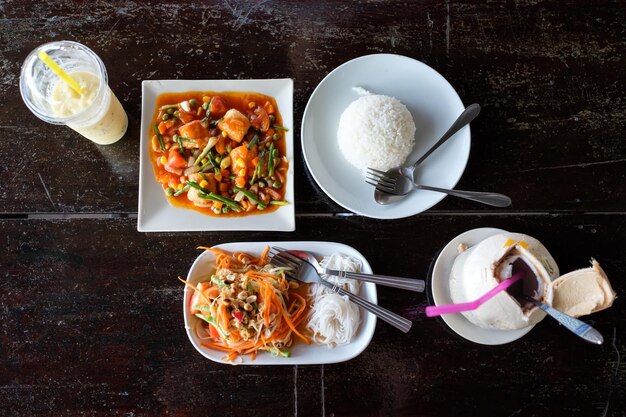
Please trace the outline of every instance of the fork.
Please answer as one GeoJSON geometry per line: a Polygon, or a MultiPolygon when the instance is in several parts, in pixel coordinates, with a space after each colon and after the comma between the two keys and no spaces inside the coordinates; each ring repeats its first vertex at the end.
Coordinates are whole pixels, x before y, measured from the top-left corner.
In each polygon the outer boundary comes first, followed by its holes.
{"type": "Polygon", "coordinates": [[[291,279],[302,282],[320,284],[341,295],[348,297],[350,301],[370,312],[389,324],[406,333],[411,329],[412,323],[411,321],[390,311],[370,302],[323,279],[321,277],[312,265],[300,258],[287,252],[273,248],[270,252],[271,259],[271,263],[280,266],[292,268],[294,270],[286,270],[285,275],[291,279]]]}
{"type": "Polygon", "coordinates": [[[397,195],[407,195],[413,188],[423,190],[439,192],[458,197],[498,207],[506,207],[511,204],[511,200],[508,196],[498,193],[469,191],[446,189],[418,184],[413,182],[407,177],[401,175],[394,178],[389,176],[384,172],[373,168],[368,168],[366,182],[371,185],[375,186],[377,190],[388,194],[397,195]]]}
{"type": "MultiPolygon", "coordinates": [[[[302,259],[312,265],[316,270],[320,274],[332,275],[341,278],[353,279],[367,282],[371,282],[380,285],[412,291],[423,292],[425,288],[425,281],[418,279],[398,277],[373,274],[369,274],[328,269],[322,267],[314,256],[309,252],[297,250],[290,250],[288,252],[302,259]]],[[[274,247],[282,252],[287,250],[282,248],[274,247]]]]}

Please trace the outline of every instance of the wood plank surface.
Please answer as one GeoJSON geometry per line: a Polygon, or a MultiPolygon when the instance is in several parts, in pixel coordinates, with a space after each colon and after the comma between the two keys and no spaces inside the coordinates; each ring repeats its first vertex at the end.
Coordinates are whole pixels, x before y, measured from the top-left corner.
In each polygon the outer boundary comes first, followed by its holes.
{"type": "MultiPolygon", "coordinates": [[[[338,65],[361,55],[383,52],[403,54],[425,62],[446,77],[466,104],[478,101],[484,109],[472,126],[473,142],[470,161],[458,188],[506,192],[513,198],[515,211],[621,211],[626,204],[624,189],[626,162],[624,76],[626,7],[616,2],[552,3],[528,1],[484,2],[376,2],[343,4],[335,2],[124,2],[11,1],[0,4],[2,77],[0,81],[0,132],[6,140],[0,141],[0,153],[7,156],[0,169],[0,212],[12,213],[43,212],[137,212],[141,81],[148,79],[293,78],[295,83],[296,196],[300,213],[345,212],[321,191],[305,168],[300,147],[300,121],[309,96],[322,78],[338,65]],[[72,38],[96,50],[108,68],[110,86],[123,103],[131,123],[124,140],[107,147],[94,145],[66,127],[45,124],[26,110],[18,91],[19,72],[25,56],[41,42],[72,38]]],[[[465,201],[446,199],[432,211],[490,210],[465,201]]]]}
{"type": "MultiPolygon", "coordinates": [[[[228,233],[179,234],[137,234],[133,218],[66,220],[3,220],[0,226],[6,233],[6,252],[0,260],[3,278],[0,282],[0,313],[3,371],[0,375],[0,401],[9,416],[34,415],[100,416],[117,415],[289,415],[523,415],[546,416],[622,415],[626,406],[625,373],[619,357],[626,347],[626,317],[621,298],[611,309],[586,318],[608,339],[601,348],[583,342],[547,318],[519,342],[497,347],[476,345],[454,336],[440,321],[423,317],[426,295],[379,287],[379,304],[412,319],[414,327],[407,336],[379,321],[372,343],[359,357],[344,363],[322,366],[274,367],[218,365],[201,357],[187,340],[182,319],[181,303],[182,289],[175,276],[185,274],[198,253],[194,246],[227,242],[242,236],[228,233]]],[[[619,295],[624,293],[626,223],[623,215],[585,216],[445,216],[429,215],[402,221],[375,221],[359,218],[301,219],[290,240],[328,239],[328,230],[333,230],[334,239],[353,246],[365,255],[374,271],[425,278],[436,252],[455,235],[472,228],[490,226],[528,233],[545,243],[564,272],[586,266],[593,255],[605,269],[619,295]],[[401,242],[405,250],[392,250],[401,242]]],[[[286,238],[282,233],[249,233],[246,240],[260,241],[286,238]]]]}

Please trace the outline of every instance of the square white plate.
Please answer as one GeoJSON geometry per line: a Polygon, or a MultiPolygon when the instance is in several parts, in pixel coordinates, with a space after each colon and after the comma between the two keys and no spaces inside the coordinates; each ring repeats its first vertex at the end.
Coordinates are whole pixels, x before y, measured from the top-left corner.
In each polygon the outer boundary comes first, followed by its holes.
{"type": "Polygon", "coordinates": [[[142,82],[142,113],[140,151],[138,231],[143,232],[210,231],[235,230],[254,230],[295,231],[294,173],[293,125],[293,79],[269,79],[267,80],[154,80],[142,82]],[[285,198],[290,204],[279,208],[273,212],[239,217],[216,217],[205,215],[198,211],[170,206],[160,185],[156,180],[149,154],[150,128],[155,109],[157,97],[164,92],[208,91],[221,92],[231,91],[256,92],[274,97],[283,120],[283,125],[289,129],[286,133],[286,150],[289,163],[285,198]]]}
{"type": "MultiPolygon", "coordinates": [[[[248,356],[243,357],[242,365],[302,365],[335,363],[349,360],[357,356],[369,345],[375,330],[376,320],[375,316],[361,309],[361,323],[354,339],[348,344],[331,348],[325,346],[312,344],[308,345],[297,340],[290,349],[291,357],[287,358],[273,356],[266,352],[260,352],[254,361],[250,361],[248,356]]],[[[319,257],[330,255],[337,252],[358,259],[362,265],[362,273],[372,273],[371,267],[363,255],[353,248],[343,244],[331,242],[311,241],[302,242],[242,242],[228,243],[214,246],[230,252],[241,251],[259,256],[266,246],[278,246],[290,250],[302,250],[310,252],[319,257]]],[[[200,320],[192,315],[187,308],[193,291],[185,287],[183,301],[183,309],[184,321],[187,334],[194,348],[203,356],[216,362],[229,363],[223,360],[225,352],[213,350],[202,346],[197,336],[191,327],[192,320],[200,320]]],[[[212,252],[206,250],[194,262],[187,276],[187,280],[194,285],[207,278],[215,269],[212,263],[214,256],[212,252]]],[[[363,282],[359,295],[373,303],[377,303],[376,284],[363,282]]]]}

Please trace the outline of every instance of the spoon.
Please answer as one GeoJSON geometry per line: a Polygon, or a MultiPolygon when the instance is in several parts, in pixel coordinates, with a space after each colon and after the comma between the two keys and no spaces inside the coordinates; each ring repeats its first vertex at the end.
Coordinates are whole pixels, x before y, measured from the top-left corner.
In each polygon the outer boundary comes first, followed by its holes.
{"type": "Polygon", "coordinates": [[[475,300],[470,302],[452,304],[448,304],[436,306],[427,306],[425,312],[427,317],[434,317],[446,314],[450,314],[475,310],[483,304],[521,279],[525,276],[525,271],[519,271],[490,290],[482,296],[475,300]]]}
{"type": "MultiPolygon", "coordinates": [[[[468,106],[438,141],[412,165],[408,167],[398,167],[392,168],[385,173],[388,176],[394,178],[405,177],[413,181],[415,180],[414,173],[417,167],[429,156],[444,143],[454,135],[458,131],[477,117],[481,109],[479,104],[474,103],[468,106]]],[[[390,204],[398,201],[405,197],[405,195],[394,195],[375,190],[374,195],[376,202],[382,205],[390,204]]]]}
{"type": "Polygon", "coordinates": [[[538,307],[555,319],[566,328],[584,340],[594,344],[601,345],[604,340],[602,335],[594,328],[580,320],[558,310],[531,297],[525,296],[524,298],[538,307]]]}

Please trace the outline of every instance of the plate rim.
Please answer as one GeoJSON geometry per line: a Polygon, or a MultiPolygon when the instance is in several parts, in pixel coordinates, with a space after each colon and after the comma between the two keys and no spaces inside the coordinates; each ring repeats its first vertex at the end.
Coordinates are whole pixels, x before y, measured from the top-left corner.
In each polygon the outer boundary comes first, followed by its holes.
{"type": "MultiPolygon", "coordinates": [[[[370,344],[376,329],[377,317],[361,309],[361,322],[359,331],[364,333],[360,342],[355,348],[342,356],[332,355],[337,352],[338,347],[333,348],[317,345],[321,348],[326,348],[329,353],[326,360],[313,362],[309,361],[299,361],[297,357],[286,358],[276,363],[268,363],[263,361],[263,356],[259,355],[253,362],[245,361],[236,365],[261,366],[308,365],[317,365],[338,363],[350,360],[361,354],[370,344]]],[[[210,247],[223,248],[230,251],[235,250],[246,250],[241,248],[250,245],[262,247],[266,246],[281,245],[288,249],[297,248],[316,252],[320,251],[309,247],[321,247],[328,248],[328,253],[345,250],[352,253],[362,262],[363,272],[372,273],[371,266],[365,257],[357,249],[344,243],[328,241],[261,241],[247,242],[240,241],[236,242],[224,242],[210,247]]],[[[234,365],[221,359],[223,353],[200,346],[195,340],[189,323],[190,315],[187,310],[189,291],[186,285],[183,292],[183,315],[185,331],[190,342],[196,351],[206,358],[214,362],[230,365],[234,365]],[[213,352],[216,356],[210,356],[207,352],[213,352]]],[[[370,302],[377,303],[378,299],[376,285],[368,282],[362,282],[361,295],[370,302]]],[[[211,252],[205,250],[197,256],[187,274],[187,280],[193,283],[191,274],[197,264],[203,261],[211,252]]]]}
{"type": "MultiPolygon", "coordinates": [[[[453,256],[450,260],[447,252],[453,251],[457,255],[456,248],[459,243],[465,243],[472,246],[489,237],[501,233],[508,233],[508,231],[503,229],[492,227],[481,227],[466,231],[458,235],[448,242],[440,252],[434,264],[431,276],[431,291],[435,305],[447,304],[453,302],[449,292],[449,274],[447,279],[443,282],[445,271],[452,268],[452,264],[456,256],[453,256]],[[445,288],[445,295],[439,291],[439,287],[445,288]]],[[[521,338],[533,329],[535,325],[528,326],[522,329],[510,330],[499,330],[482,328],[470,322],[466,317],[461,314],[444,315],[439,316],[451,330],[464,339],[479,344],[493,346],[506,344],[517,340],[521,338]],[[499,334],[499,340],[495,341],[486,337],[490,334],[499,334]],[[477,333],[466,332],[466,328],[476,329],[477,333]]]]}
{"type": "MultiPolygon", "coordinates": [[[[327,196],[337,204],[347,210],[358,215],[370,218],[388,220],[406,218],[419,214],[430,209],[443,200],[447,195],[441,194],[434,202],[431,206],[416,212],[407,212],[406,214],[394,215],[387,215],[383,212],[376,214],[367,213],[355,207],[349,207],[333,196],[321,182],[312,168],[306,151],[307,147],[305,143],[305,126],[310,110],[311,104],[316,94],[327,80],[342,68],[357,61],[371,59],[375,57],[381,58],[388,57],[395,59],[402,59],[409,60],[425,67],[447,83],[463,108],[465,107],[458,93],[446,78],[433,68],[426,64],[414,58],[404,55],[389,53],[375,53],[357,57],[343,63],[332,70],[320,81],[309,98],[306,105],[303,113],[300,131],[300,141],[305,163],[309,172],[317,184],[327,196]]],[[[468,150],[465,158],[463,162],[463,167],[459,176],[454,182],[453,189],[461,179],[469,161],[471,149],[471,128],[469,124],[462,129],[467,129],[468,141],[468,150]]]]}
{"type": "Polygon", "coordinates": [[[208,219],[209,223],[215,220],[212,216],[207,216],[197,211],[171,206],[167,200],[162,199],[163,206],[158,206],[165,210],[171,210],[180,215],[191,215],[199,220],[190,225],[170,227],[163,224],[154,225],[149,222],[154,218],[144,213],[149,185],[148,181],[154,181],[154,174],[147,150],[149,143],[147,129],[155,104],[147,101],[147,93],[157,96],[165,92],[206,91],[212,90],[218,92],[254,91],[269,95],[273,95],[270,90],[287,88],[288,101],[282,107],[287,107],[286,112],[281,111],[281,115],[290,120],[294,126],[293,102],[294,98],[294,80],[290,78],[274,78],[272,79],[228,79],[196,80],[178,79],[142,80],[142,95],[140,133],[139,168],[137,231],[142,232],[190,232],[213,231],[265,231],[294,232],[296,227],[295,214],[295,166],[294,127],[290,128],[286,133],[287,156],[289,160],[289,168],[287,172],[288,181],[286,195],[290,195],[290,204],[271,213],[248,216],[227,218],[220,224],[207,225],[202,220],[208,219]],[[245,221],[246,226],[238,226],[237,219],[251,219],[245,221]],[[263,87],[253,87],[259,83],[272,86],[271,88],[263,87]],[[232,84],[240,86],[235,88],[223,87],[232,84]],[[151,110],[148,115],[146,109],[151,110]]]}

